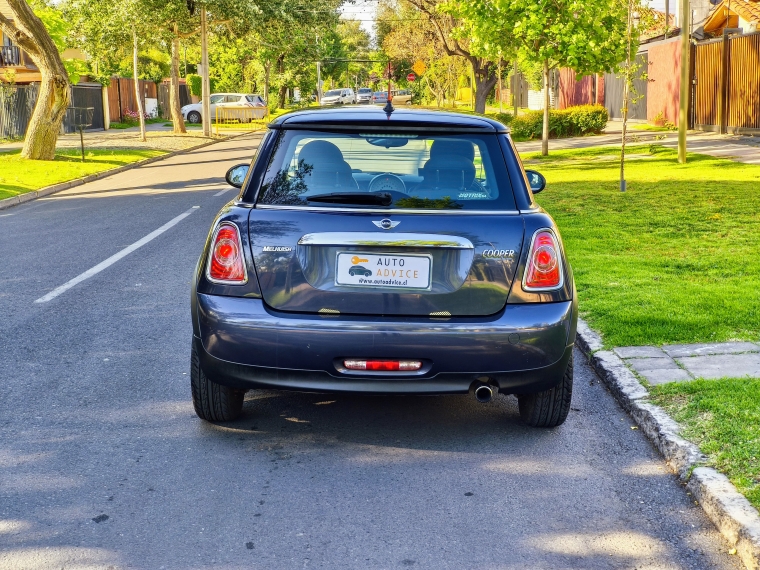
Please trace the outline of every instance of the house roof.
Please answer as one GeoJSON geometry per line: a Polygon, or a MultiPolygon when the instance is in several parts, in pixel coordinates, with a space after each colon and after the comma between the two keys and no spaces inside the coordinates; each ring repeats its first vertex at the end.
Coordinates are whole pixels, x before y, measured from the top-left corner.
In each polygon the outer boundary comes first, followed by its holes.
{"type": "Polygon", "coordinates": [[[725,27],[733,27],[727,24],[731,18],[739,17],[749,23],[755,22],[760,24],[760,1],[756,0],[724,0],[715,7],[706,20],[704,26],[704,31],[708,33],[713,33],[720,30],[725,27]]]}

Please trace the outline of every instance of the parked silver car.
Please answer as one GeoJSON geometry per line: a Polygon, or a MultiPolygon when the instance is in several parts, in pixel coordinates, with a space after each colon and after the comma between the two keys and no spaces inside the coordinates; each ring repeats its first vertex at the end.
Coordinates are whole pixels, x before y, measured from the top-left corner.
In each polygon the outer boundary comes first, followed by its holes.
{"type": "Polygon", "coordinates": [[[364,103],[372,103],[373,90],[369,88],[359,88],[357,92],[357,103],[361,104],[364,103]]]}

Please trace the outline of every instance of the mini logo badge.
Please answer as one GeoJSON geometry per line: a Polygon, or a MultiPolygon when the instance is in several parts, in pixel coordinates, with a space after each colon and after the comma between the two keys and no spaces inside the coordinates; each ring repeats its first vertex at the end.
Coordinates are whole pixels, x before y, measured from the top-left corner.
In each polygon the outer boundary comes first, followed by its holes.
{"type": "Polygon", "coordinates": [[[262,249],[263,252],[290,252],[292,251],[292,247],[286,246],[264,246],[262,249]]]}
{"type": "Polygon", "coordinates": [[[400,222],[391,220],[387,218],[379,221],[373,221],[373,224],[380,228],[387,230],[395,227],[400,224],[400,222]]]}

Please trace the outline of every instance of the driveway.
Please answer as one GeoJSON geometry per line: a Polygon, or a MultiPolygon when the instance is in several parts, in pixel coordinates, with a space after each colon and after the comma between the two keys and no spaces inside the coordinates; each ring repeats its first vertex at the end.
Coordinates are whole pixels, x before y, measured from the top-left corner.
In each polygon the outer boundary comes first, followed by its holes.
{"type": "Polygon", "coordinates": [[[266,392],[248,393],[242,420],[219,427],[197,420],[191,405],[189,383],[189,290],[194,267],[215,212],[235,194],[222,180],[228,166],[251,158],[259,138],[249,135],[123,173],[0,213],[0,340],[0,568],[276,569],[311,568],[541,569],[596,568],[678,569],[740,568],[716,531],[668,470],[664,463],[576,352],[574,404],[567,423],[555,430],[531,429],[520,423],[515,398],[502,396],[485,406],[466,396],[426,397],[368,397],[266,392]],[[84,279],[63,290],[58,288],[81,274],[84,279]]]}

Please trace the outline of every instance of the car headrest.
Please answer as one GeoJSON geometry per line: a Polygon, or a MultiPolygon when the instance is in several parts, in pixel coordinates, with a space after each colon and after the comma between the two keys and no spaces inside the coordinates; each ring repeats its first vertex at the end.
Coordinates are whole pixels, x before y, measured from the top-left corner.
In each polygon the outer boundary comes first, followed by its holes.
{"type": "Polygon", "coordinates": [[[310,142],[303,146],[298,156],[299,163],[302,159],[306,163],[311,165],[318,169],[321,164],[328,163],[334,164],[337,163],[343,163],[344,159],[342,154],[338,147],[332,143],[320,140],[310,142]]]}
{"type": "Polygon", "coordinates": [[[461,157],[473,162],[475,154],[473,143],[463,140],[454,140],[438,139],[433,142],[430,151],[430,160],[436,159],[445,155],[451,155],[461,157]]]}
{"type": "Polygon", "coordinates": [[[424,181],[424,185],[436,188],[469,188],[473,183],[475,179],[476,170],[472,160],[460,156],[452,155],[441,155],[429,160],[426,164],[423,171],[424,181]]]}

